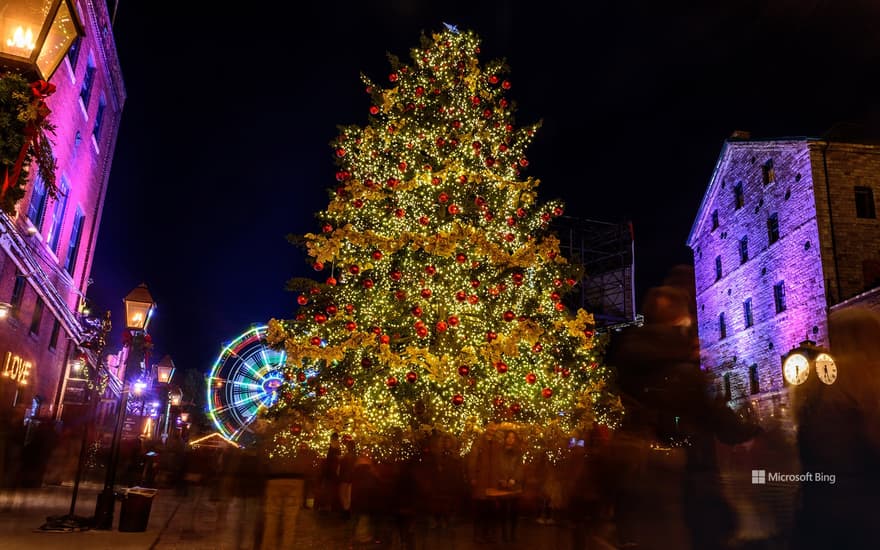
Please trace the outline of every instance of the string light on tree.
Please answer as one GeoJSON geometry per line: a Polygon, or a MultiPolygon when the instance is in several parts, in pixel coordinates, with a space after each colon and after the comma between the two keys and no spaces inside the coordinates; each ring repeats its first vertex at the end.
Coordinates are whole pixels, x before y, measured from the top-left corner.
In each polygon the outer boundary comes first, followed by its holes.
{"type": "Polygon", "coordinates": [[[327,208],[318,213],[319,230],[301,240],[316,271],[331,270],[324,284],[296,278],[288,286],[297,293],[298,311],[292,320],[271,320],[268,341],[284,349],[288,359],[280,396],[268,413],[298,428],[280,435],[278,453],[294,453],[304,445],[323,453],[332,431],[350,437],[380,460],[404,458],[418,452],[419,438],[435,430],[469,440],[489,421],[514,422],[535,441],[548,441],[602,423],[613,426],[620,413],[619,402],[605,387],[610,372],[601,364],[601,341],[593,334],[593,317],[585,311],[569,312],[560,300],[579,275],[559,252],[559,241],[550,230],[550,221],[564,212],[559,202],[537,203],[538,180],[522,175],[529,162],[525,153],[539,125],[516,126],[507,64],[500,60],[479,63],[480,41],[476,34],[447,24],[445,30],[423,38],[408,64],[391,55],[386,85],[362,76],[369,99],[365,126],[341,126],[332,146],[338,168],[327,208]],[[312,382],[298,377],[306,370],[316,373],[312,382]]]}

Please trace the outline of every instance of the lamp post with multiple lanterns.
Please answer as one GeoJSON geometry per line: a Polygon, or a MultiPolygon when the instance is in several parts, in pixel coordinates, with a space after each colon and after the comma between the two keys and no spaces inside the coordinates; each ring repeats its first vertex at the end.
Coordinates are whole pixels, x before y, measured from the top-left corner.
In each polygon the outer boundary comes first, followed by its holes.
{"type": "MultiPolygon", "coordinates": [[[[98,496],[95,512],[94,529],[105,530],[112,529],[115,505],[115,496],[114,487],[119,454],[120,441],[125,420],[129,397],[132,392],[137,392],[137,382],[132,383],[133,375],[122,365],[124,370],[121,374],[123,386],[116,415],[116,423],[113,435],[103,490],[98,496]]],[[[147,329],[155,303],[145,284],[141,284],[127,295],[124,300],[125,308],[126,330],[131,339],[127,338],[129,354],[134,347],[135,337],[145,337],[147,329]]],[[[131,358],[127,354],[126,363],[131,364],[131,358]]]]}

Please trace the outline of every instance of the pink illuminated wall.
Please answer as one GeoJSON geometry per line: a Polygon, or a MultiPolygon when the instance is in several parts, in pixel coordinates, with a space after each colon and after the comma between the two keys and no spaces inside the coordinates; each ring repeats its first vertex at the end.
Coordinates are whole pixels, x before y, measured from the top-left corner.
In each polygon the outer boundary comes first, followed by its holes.
{"type": "Polygon", "coordinates": [[[827,142],[805,138],[765,140],[728,140],[724,145],[687,243],[694,253],[702,367],[712,373],[718,391],[725,393],[728,385],[732,406],[757,405],[760,414],[784,412],[786,397],[781,371],[781,357],[806,338],[827,346],[827,314],[831,305],[865,291],[873,282],[865,279],[865,266],[880,259],[880,225],[876,218],[856,218],[854,187],[866,187],[880,195],[880,150],[875,146],[827,142]],[[775,214],[778,224],[778,240],[772,242],[768,220],[775,214]],[[751,326],[743,303],[751,300],[751,326]],[[723,313],[727,333],[722,338],[720,317],[723,313]],[[745,258],[743,254],[743,239],[747,241],[745,258]],[[784,294],[784,310],[778,303],[784,294]]]}

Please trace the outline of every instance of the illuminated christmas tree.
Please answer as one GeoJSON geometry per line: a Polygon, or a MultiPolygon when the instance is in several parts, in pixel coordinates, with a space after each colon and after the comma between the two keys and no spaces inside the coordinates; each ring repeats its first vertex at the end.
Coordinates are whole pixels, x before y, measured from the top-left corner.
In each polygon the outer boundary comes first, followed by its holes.
{"type": "Polygon", "coordinates": [[[479,37],[449,26],[411,51],[412,65],[391,56],[387,87],[363,77],[371,101],[367,126],[343,126],[333,145],[338,169],[329,207],[318,214],[321,230],[302,239],[315,270],[328,274],[321,283],[299,278],[289,282],[300,306],[293,320],[270,321],[269,343],[286,349],[285,380],[267,417],[284,418],[286,429],[276,439],[280,452],[292,452],[304,445],[324,453],[332,431],[351,438],[381,459],[404,458],[415,451],[422,436],[435,431],[454,434],[466,443],[489,421],[512,423],[531,439],[533,448],[552,448],[569,434],[591,428],[595,421],[613,426],[619,406],[605,386],[609,371],[600,362],[601,345],[593,330],[593,317],[582,309],[572,314],[563,304],[563,295],[576,285],[579,275],[559,252],[559,242],[550,229],[552,218],[563,213],[560,202],[536,203],[538,181],[520,174],[529,165],[524,153],[538,126],[514,127],[514,106],[506,95],[511,86],[503,59],[479,65],[479,37]]]}

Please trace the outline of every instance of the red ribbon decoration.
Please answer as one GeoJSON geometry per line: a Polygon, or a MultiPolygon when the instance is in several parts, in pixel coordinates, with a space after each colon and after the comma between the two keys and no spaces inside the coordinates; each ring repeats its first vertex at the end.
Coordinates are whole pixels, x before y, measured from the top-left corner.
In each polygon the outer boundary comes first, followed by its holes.
{"type": "Polygon", "coordinates": [[[34,97],[32,101],[36,108],[37,118],[29,122],[25,128],[25,139],[15,164],[11,176],[8,167],[5,172],[3,184],[0,190],[0,199],[4,197],[9,188],[18,182],[21,170],[31,143],[37,151],[39,147],[38,131],[42,123],[51,112],[44,100],[56,91],[55,85],[44,80],[39,80],[29,84],[34,97]]]}

